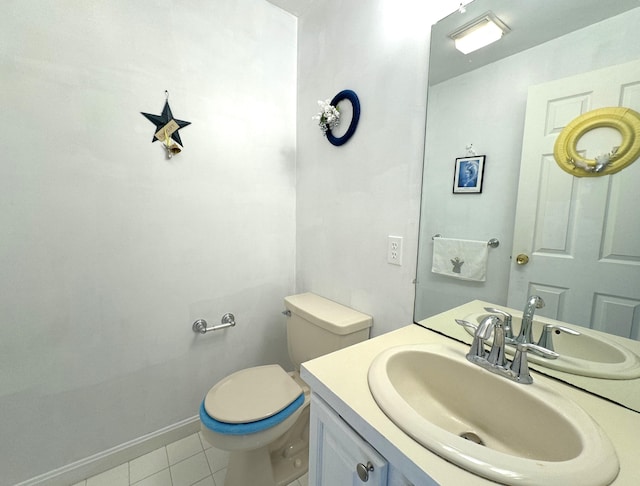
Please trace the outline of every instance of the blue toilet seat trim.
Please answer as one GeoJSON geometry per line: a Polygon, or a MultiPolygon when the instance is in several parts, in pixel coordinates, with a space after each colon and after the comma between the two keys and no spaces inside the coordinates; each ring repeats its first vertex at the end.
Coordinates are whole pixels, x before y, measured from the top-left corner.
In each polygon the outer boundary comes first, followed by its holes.
{"type": "Polygon", "coordinates": [[[204,400],[202,401],[199,414],[201,422],[209,429],[221,434],[228,435],[245,435],[259,432],[272,427],[282,422],[298,409],[304,402],[304,393],[301,393],[299,397],[281,411],[265,419],[257,421],[239,424],[222,422],[215,419],[209,416],[204,407],[204,400]]]}

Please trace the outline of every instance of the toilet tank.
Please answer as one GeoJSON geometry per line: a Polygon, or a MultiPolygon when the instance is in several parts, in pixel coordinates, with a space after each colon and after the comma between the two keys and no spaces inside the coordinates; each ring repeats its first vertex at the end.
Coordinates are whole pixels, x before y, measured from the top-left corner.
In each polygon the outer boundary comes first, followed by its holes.
{"type": "Polygon", "coordinates": [[[305,293],[296,295],[285,297],[285,306],[290,314],[287,318],[287,338],[289,355],[296,369],[299,370],[300,364],[311,359],[318,357],[368,339],[373,320],[370,316],[312,293],[305,293]]]}

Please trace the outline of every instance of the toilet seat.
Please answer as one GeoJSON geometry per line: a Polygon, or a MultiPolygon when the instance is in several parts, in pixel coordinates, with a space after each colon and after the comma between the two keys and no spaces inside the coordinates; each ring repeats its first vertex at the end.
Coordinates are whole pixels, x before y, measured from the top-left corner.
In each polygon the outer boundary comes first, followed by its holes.
{"type": "Polygon", "coordinates": [[[213,431],[223,435],[245,435],[252,434],[272,428],[286,420],[304,404],[304,393],[302,393],[292,403],[279,412],[265,419],[257,421],[245,423],[227,423],[218,421],[209,416],[205,408],[205,403],[203,399],[200,409],[200,419],[203,425],[213,431]]]}
{"type": "Polygon", "coordinates": [[[278,365],[267,365],[244,369],[227,376],[210,389],[205,398],[204,403],[205,409],[209,416],[221,422],[232,423],[244,423],[257,421],[273,416],[291,404],[303,392],[300,387],[283,368],[278,365]]]}
{"type": "Polygon", "coordinates": [[[252,433],[272,427],[283,421],[298,409],[304,403],[304,392],[297,382],[279,365],[266,365],[241,370],[226,377],[209,390],[200,407],[200,415],[203,422],[210,429],[223,434],[238,435],[252,433]]]}

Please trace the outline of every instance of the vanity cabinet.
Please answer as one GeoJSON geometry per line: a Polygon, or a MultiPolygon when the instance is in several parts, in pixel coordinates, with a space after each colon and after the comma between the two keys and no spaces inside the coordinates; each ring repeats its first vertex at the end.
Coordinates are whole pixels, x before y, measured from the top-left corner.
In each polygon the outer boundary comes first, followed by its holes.
{"type": "MultiPolygon", "coordinates": [[[[433,345],[458,348],[461,356],[469,350],[467,346],[416,325],[410,325],[304,363],[301,367],[301,377],[312,390],[310,424],[309,486],[367,486],[371,484],[391,486],[489,486],[497,484],[451,463],[422,446],[391,421],[380,408],[369,388],[369,372],[375,359],[385,352],[398,346],[433,345]],[[358,463],[364,466],[370,461],[374,468],[366,482],[361,481],[356,470],[358,463]]],[[[620,470],[612,486],[640,485],[640,465],[638,459],[640,436],[628,432],[640,430],[640,414],[611,403],[591,394],[541,375],[536,378],[584,409],[599,425],[612,442],[620,464],[620,470]]],[[[455,309],[429,319],[453,321],[459,312],[455,309]]],[[[549,477],[544,477],[540,483],[550,484],[549,477]]],[[[457,384],[447,377],[453,387],[457,384]]],[[[522,388],[531,385],[514,385],[522,388]]]]}
{"type": "Polygon", "coordinates": [[[311,398],[310,425],[310,447],[309,486],[358,486],[362,485],[381,486],[412,486],[393,466],[368,443],[323,400],[315,392],[311,398]]]}

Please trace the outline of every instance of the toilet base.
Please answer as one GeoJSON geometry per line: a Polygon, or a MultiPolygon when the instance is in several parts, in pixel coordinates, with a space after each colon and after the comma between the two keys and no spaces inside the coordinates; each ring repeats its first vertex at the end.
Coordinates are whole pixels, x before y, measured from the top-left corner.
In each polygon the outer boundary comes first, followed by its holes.
{"type": "Polygon", "coordinates": [[[309,407],[307,403],[295,424],[288,432],[272,444],[258,449],[247,451],[232,451],[229,460],[224,486],[286,486],[303,475],[308,471],[309,431],[309,407]]]}
{"type": "Polygon", "coordinates": [[[299,419],[289,432],[273,445],[270,453],[272,466],[274,473],[276,486],[286,486],[303,475],[308,471],[309,459],[309,419],[310,407],[306,405],[299,419]]]}
{"type": "Polygon", "coordinates": [[[240,486],[245,485],[268,486],[275,486],[276,484],[272,469],[268,448],[262,448],[250,451],[235,451],[231,453],[225,479],[224,486],[240,486]]]}

